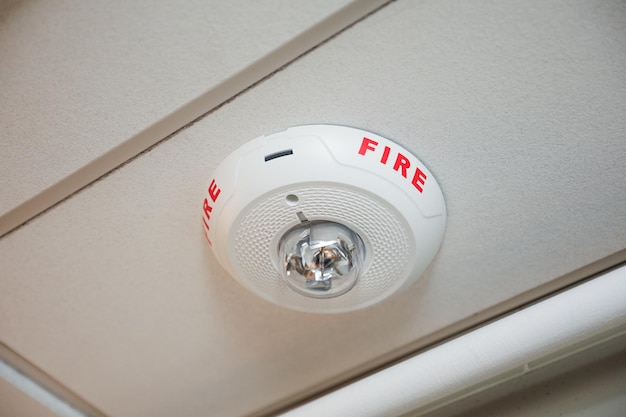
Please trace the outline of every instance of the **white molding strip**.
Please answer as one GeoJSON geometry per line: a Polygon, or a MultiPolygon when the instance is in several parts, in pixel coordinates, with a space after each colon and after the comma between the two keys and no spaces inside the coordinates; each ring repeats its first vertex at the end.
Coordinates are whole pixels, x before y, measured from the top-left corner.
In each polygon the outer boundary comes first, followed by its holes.
{"type": "Polygon", "coordinates": [[[104,413],[64,386],[0,341],[0,377],[61,417],[105,417],[104,413]]]}
{"type": "Polygon", "coordinates": [[[400,416],[407,413],[417,416],[464,397],[547,364],[622,333],[626,327],[626,265],[605,274],[443,344],[285,413],[284,417],[342,416],[381,417],[400,416]]]}
{"type": "Polygon", "coordinates": [[[87,417],[87,415],[73,407],[38,384],[0,359],[0,378],[2,378],[45,406],[58,415],[62,417],[87,417]]]}

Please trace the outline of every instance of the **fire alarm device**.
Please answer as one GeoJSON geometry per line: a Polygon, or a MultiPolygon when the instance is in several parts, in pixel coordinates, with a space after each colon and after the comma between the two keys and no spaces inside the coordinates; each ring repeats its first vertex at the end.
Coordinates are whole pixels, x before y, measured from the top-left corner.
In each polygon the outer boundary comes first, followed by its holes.
{"type": "Polygon", "coordinates": [[[207,240],[220,264],[240,283],[266,300],[291,309],[319,313],[340,313],[370,306],[409,286],[419,278],[434,258],[442,242],[446,223],[446,209],[442,192],[433,175],[417,157],[397,143],[368,131],[349,127],[330,125],[307,125],[294,127],[278,133],[253,139],[232,153],[217,167],[207,187],[203,201],[202,218],[207,240]]]}

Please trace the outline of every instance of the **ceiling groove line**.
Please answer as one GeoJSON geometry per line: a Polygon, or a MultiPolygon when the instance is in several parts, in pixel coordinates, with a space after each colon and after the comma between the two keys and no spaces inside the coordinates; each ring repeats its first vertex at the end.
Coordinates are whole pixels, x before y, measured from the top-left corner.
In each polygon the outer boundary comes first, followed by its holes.
{"type": "Polygon", "coordinates": [[[413,357],[340,389],[301,408],[285,413],[285,417],[316,415],[340,415],[344,411],[371,416],[421,416],[465,397],[518,377],[593,347],[624,336],[626,311],[619,297],[626,289],[622,283],[625,271],[622,264],[568,289],[498,319],[459,335],[413,357]],[[433,375],[441,370],[444,377],[447,364],[452,368],[465,369],[465,364],[475,372],[472,378],[444,378],[431,383],[433,375]],[[390,377],[374,391],[359,391],[372,381],[390,377]],[[478,350],[487,350],[493,343],[497,349],[481,358],[468,358],[478,350]],[[346,396],[359,398],[370,403],[344,401],[337,402],[338,397],[346,396]],[[503,343],[494,343],[495,335],[510,337],[503,343]],[[461,353],[459,363],[449,359],[455,351],[461,353]],[[520,330],[506,335],[505,328],[514,328],[520,330]],[[405,388],[393,391],[396,381],[405,388]],[[443,362],[436,356],[445,351],[443,362]],[[430,376],[426,381],[415,375],[430,376]],[[325,412],[319,406],[331,405],[325,412]],[[386,401],[375,403],[387,394],[386,401]],[[467,357],[460,352],[470,352],[467,357]]]}
{"type": "Polygon", "coordinates": [[[209,90],[105,153],[19,205],[0,217],[0,238],[4,237],[78,192],[96,182],[189,127],[287,67],[348,29],[390,4],[394,0],[356,0],[332,15],[311,27],[209,90]]]}
{"type": "Polygon", "coordinates": [[[0,372],[0,377],[6,380],[41,404],[62,415],[74,415],[78,414],[88,417],[108,417],[106,414],[69,388],[22,356],[0,340],[0,367],[4,364],[5,371],[7,367],[13,370],[21,381],[12,381],[3,376],[6,372],[0,372]]]}

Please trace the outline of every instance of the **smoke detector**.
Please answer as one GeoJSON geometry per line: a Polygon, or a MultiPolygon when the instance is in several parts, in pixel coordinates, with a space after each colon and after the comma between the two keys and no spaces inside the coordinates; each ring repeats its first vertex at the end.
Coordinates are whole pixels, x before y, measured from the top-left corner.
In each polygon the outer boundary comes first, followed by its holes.
{"type": "Polygon", "coordinates": [[[355,128],[331,125],[306,125],[254,139],[233,152],[218,166],[206,190],[203,202],[203,222],[207,240],[219,262],[237,281],[266,300],[288,308],[306,312],[325,313],[345,312],[370,306],[407,287],[419,278],[435,256],[442,242],[446,221],[445,204],[441,190],[432,174],[417,157],[401,146],[376,134],[355,128]]]}

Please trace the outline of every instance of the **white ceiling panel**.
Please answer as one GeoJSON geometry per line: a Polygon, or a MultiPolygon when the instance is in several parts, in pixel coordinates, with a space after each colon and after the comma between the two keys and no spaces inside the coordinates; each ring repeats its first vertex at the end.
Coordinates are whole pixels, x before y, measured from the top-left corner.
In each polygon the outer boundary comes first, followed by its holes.
{"type": "Polygon", "coordinates": [[[233,96],[382,4],[382,0],[335,0],[301,1],[265,0],[260,2],[234,1],[112,1],[106,2],[69,0],[37,1],[0,1],[0,169],[0,236],[233,96]]]}
{"type": "Polygon", "coordinates": [[[626,13],[623,1],[554,2],[484,2],[479,6],[461,1],[393,2],[186,129],[0,240],[0,318],[0,340],[106,413],[117,416],[199,415],[241,416],[263,412],[325,388],[572,281],[559,278],[613,254],[612,263],[625,260],[626,236],[625,126],[626,102],[626,13]],[[282,309],[257,298],[226,275],[207,248],[201,225],[201,200],[212,171],[227,154],[253,137],[308,123],[333,123],[366,128],[396,141],[417,154],[439,180],[448,206],[448,226],[441,250],[425,277],[403,294],[362,311],[330,316],[317,316],[282,309]]]}

